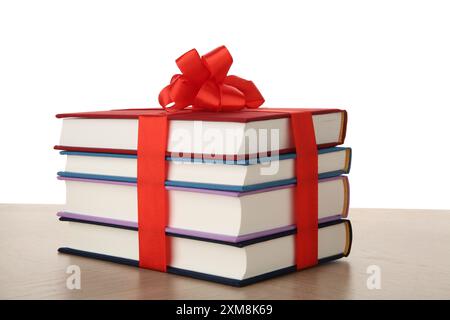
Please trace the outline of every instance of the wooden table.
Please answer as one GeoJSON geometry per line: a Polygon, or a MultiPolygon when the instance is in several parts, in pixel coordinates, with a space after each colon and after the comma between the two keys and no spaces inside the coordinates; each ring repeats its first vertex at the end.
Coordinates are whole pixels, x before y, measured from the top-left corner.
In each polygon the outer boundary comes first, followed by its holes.
{"type": "Polygon", "coordinates": [[[78,257],[60,254],[56,252],[63,231],[55,215],[58,205],[0,205],[0,299],[7,299],[292,299],[379,299],[402,298],[413,299],[450,298],[450,211],[373,209],[352,209],[350,214],[354,231],[354,241],[350,257],[313,268],[242,288],[236,288],[188,278],[78,257]],[[66,286],[66,270],[69,265],[78,265],[81,269],[81,290],[69,290],[66,286]],[[381,273],[381,289],[367,289],[368,276],[367,268],[372,265],[379,266],[381,273]]]}

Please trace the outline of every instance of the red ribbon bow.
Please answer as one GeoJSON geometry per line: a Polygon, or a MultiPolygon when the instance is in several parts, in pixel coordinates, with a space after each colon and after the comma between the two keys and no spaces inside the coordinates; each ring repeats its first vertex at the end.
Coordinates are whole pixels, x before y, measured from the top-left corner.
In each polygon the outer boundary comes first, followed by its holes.
{"type": "Polygon", "coordinates": [[[176,63],[182,73],[173,76],[169,85],[162,89],[159,95],[159,102],[164,109],[169,110],[180,110],[190,106],[194,109],[212,111],[236,111],[245,108],[257,108],[264,103],[264,99],[254,83],[236,76],[227,74],[232,64],[233,60],[231,55],[225,46],[221,46],[206,54],[200,57],[196,49],[190,50],[177,59],[176,63]],[[174,103],[170,108],[167,105],[174,103]]]}

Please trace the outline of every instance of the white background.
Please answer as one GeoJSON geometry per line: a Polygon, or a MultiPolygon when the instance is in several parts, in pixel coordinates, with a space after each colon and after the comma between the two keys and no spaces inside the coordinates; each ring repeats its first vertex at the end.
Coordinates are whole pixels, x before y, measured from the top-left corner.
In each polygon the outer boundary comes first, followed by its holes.
{"type": "Polygon", "coordinates": [[[317,1],[175,1],[83,1],[0,1],[0,171],[0,203],[64,203],[64,184],[55,180],[56,172],[64,167],[63,158],[51,148],[58,143],[60,122],[53,117],[55,113],[122,108],[156,107],[158,92],[177,70],[174,61],[181,54],[195,46],[202,54],[222,44],[227,45],[235,60],[231,73],[253,80],[266,98],[266,107],[339,107],[348,109],[349,121],[346,145],[353,147],[354,153],[351,175],[351,207],[450,208],[449,172],[450,56],[450,1],[423,1],[317,1]]]}

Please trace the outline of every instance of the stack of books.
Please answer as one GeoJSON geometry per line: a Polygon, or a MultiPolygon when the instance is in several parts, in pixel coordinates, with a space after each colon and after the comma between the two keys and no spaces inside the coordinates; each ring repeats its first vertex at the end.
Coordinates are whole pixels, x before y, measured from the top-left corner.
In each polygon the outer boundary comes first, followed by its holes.
{"type": "MultiPolygon", "coordinates": [[[[165,185],[168,192],[169,216],[166,234],[170,239],[171,253],[167,272],[240,286],[295,270],[295,245],[294,196],[296,180],[295,166],[296,156],[288,113],[260,111],[178,113],[170,114],[167,150],[168,171],[165,185]]],[[[58,172],[58,179],[66,182],[66,201],[65,209],[57,214],[67,227],[67,238],[63,240],[60,252],[139,266],[137,172],[138,117],[156,111],[143,109],[65,114],[57,116],[63,120],[60,144],[56,146],[67,159],[65,170],[58,172]]],[[[344,142],[347,118],[345,110],[323,110],[312,115],[318,151],[319,182],[318,187],[318,263],[348,256],[352,239],[350,221],[346,219],[349,206],[349,183],[346,175],[350,170],[351,148],[337,147],[344,142]]]]}

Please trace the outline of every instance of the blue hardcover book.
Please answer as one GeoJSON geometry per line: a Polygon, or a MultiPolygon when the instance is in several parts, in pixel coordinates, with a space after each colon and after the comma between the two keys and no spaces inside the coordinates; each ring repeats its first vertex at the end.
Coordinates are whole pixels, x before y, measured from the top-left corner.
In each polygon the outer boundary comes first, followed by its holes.
{"type": "MultiPolygon", "coordinates": [[[[167,186],[197,188],[239,192],[257,190],[296,183],[295,168],[295,153],[268,157],[240,160],[225,160],[181,158],[167,157],[169,165],[167,186]]],[[[137,155],[97,153],[63,151],[60,153],[67,156],[66,170],[57,174],[62,177],[115,181],[136,183],[137,173],[137,155]]],[[[351,149],[343,147],[335,147],[318,150],[318,159],[319,179],[334,177],[349,173],[351,161],[351,149]]]]}

